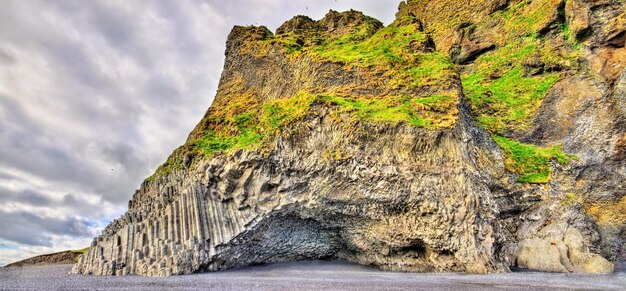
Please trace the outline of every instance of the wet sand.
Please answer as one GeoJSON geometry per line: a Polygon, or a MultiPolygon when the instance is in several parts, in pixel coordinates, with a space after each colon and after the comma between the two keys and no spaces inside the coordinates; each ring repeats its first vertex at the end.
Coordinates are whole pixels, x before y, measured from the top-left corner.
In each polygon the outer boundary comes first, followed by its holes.
{"type": "Polygon", "coordinates": [[[310,261],[260,266],[219,272],[167,277],[151,277],[131,276],[115,277],[68,275],[71,265],[46,266],[14,268],[0,268],[0,290],[152,290],[170,289],[175,290],[257,290],[261,289],[278,290],[454,290],[480,290],[497,289],[514,290],[577,289],[626,290],[626,274],[621,267],[618,273],[607,275],[566,274],[530,272],[516,272],[504,274],[475,275],[448,273],[428,273],[424,274],[385,272],[379,270],[337,261],[310,261]]]}

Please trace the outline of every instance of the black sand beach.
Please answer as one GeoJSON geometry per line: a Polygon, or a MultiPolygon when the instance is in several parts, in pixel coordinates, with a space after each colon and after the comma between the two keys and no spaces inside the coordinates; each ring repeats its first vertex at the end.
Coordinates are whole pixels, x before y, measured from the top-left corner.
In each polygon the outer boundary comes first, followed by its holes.
{"type": "Polygon", "coordinates": [[[470,290],[503,289],[510,290],[519,289],[528,290],[567,289],[624,290],[626,286],[626,274],[623,267],[613,275],[566,274],[529,272],[516,272],[504,274],[474,275],[446,273],[441,274],[433,273],[420,274],[387,272],[342,262],[310,261],[302,262],[259,266],[236,270],[180,276],[164,277],[147,277],[135,276],[113,277],[68,275],[71,265],[46,266],[15,268],[0,268],[0,290],[161,290],[165,289],[178,290],[253,290],[423,290],[470,290]]]}

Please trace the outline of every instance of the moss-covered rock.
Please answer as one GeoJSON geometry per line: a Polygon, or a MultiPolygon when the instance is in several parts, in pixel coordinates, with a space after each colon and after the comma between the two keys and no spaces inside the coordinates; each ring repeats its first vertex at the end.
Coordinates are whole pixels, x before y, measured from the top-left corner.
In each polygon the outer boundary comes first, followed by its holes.
{"type": "Polygon", "coordinates": [[[445,1],[402,0],[395,21],[386,26],[358,11],[330,12],[320,21],[300,15],[282,24],[274,34],[265,27],[235,27],[227,39],[225,63],[215,101],[185,142],[140,188],[129,203],[129,212],[109,225],[74,269],[75,273],[170,275],[263,263],[314,258],[340,258],[385,269],[405,271],[460,271],[477,273],[506,271],[509,265],[552,271],[609,271],[611,263],[603,258],[618,259],[626,256],[622,240],[626,231],[622,203],[625,194],[626,76],[623,0],[513,0],[445,1]],[[119,269],[121,259],[133,262],[119,269]]]}

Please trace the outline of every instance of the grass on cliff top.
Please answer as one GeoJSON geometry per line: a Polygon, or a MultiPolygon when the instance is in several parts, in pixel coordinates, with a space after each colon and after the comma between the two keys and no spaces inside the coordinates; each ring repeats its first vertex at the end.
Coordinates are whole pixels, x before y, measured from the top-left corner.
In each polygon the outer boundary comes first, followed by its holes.
{"type": "Polygon", "coordinates": [[[412,57],[408,52],[409,45],[414,42],[422,42],[426,41],[426,35],[418,29],[417,24],[405,25],[401,26],[392,24],[381,29],[373,35],[365,40],[349,35],[331,41],[325,44],[310,48],[310,51],[320,57],[337,61],[352,65],[365,67],[378,65],[391,66],[391,67],[405,63],[412,57]]]}
{"type": "MultiPolygon", "coordinates": [[[[456,77],[454,66],[445,53],[434,51],[430,52],[424,47],[428,45],[428,37],[421,29],[415,19],[404,19],[404,21],[397,21],[379,30],[372,34],[372,28],[367,26],[341,36],[337,38],[325,39],[314,36],[305,36],[317,39],[313,41],[304,39],[304,37],[291,33],[282,34],[261,42],[261,47],[269,44],[281,46],[286,53],[292,57],[297,57],[304,54],[317,59],[343,63],[347,66],[368,68],[373,71],[379,72],[390,77],[391,81],[389,84],[391,88],[410,86],[416,87],[427,86],[434,87],[443,84],[447,84],[456,77]]],[[[262,48],[261,53],[265,52],[268,48],[262,48]]]]}
{"type": "Polygon", "coordinates": [[[350,66],[365,67],[380,71],[391,77],[391,87],[408,86],[419,87],[440,85],[454,79],[455,73],[453,64],[445,53],[437,52],[427,52],[425,46],[428,46],[428,39],[426,34],[420,30],[418,23],[401,24],[397,21],[377,31],[370,37],[362,41],[357,41],[348,36],[330,42],[322,45],[310,48],[309,51],[319,58],[340,62],[350,66]]]}
{"type": "MultiPolygon", "coordinates": [[[[411,98],[405,96],[351,97],[344,94],[318,94],[300,93],[290,98],[267,101],[261,105],[253,95],[232,96],[230,102],[217,110],[211,115],[208,129],[200,136],[190,141],[181,155],[175,155],[170,165],[181,167],[181,157],[188,152],[209,156],[219,152],[230,152],[242,149],[253,149],[269,143],[285,128],[307,116],[313,103],[319,101],[332,107],[331,116],[347,115],[357,121],[395,123],[405,121],[412,125],[427,128],[446,128],[453,125],[457,117],[456,106],[458,102],[455,94],[446,93],[446,89],[456,78],[454,65],[445,53],[429,51],[429,39],[414,19],[400,19],[373,34],[365,27],[335,38],[326,39],[322,38],[307,39],[291,33],[276,36],[259,42],[261,58],[269,46],[280,45],[289,59],[305,56],[342,63],[346,66],[365,68],[372,73],[390,77],[389,88],[413,87],[429,97],[411,98]]],[[[478,56],[471,69],[461,76],[468,103],[480,125],[490,131],[506,155],[507,170],[520,174],[518,181],[528,183],[546,183],[550,176],[550,158],[566,165],[572,157],[562,153],[560,147],[540,148],[502,137],[509,131],[522,130],[527,128],[547,92],[560,77],[559,69],[570,66],[574,57],[556,52],[537,34],[550,21],[553,14],[547,5],[555,1],[549,0],[530,4],[523,0],[511,8],[492,14],[505,20],[500,30],[497,50],[478,56]]]]}
{"type": "Polygon", "coordinates": [[[562,153],[562,147],[556,146],[545,148],[538,147],[534,145],[527,144],[523,144],[514,140],[495,135],[493,139],[501,147],[505,154],[505,165],[507,170],[520,175],[516,181],[523,183],[548,183],[551,174],[550,165],[550,160],[555,159],[560,165],[566,165],[577,158],[573,155],[562,153]]]}
{"type": "MultiPolygon", "coordinates": [[[[373,35],[367,28],[359,29],[345,35],[315,44],[303,47],[306,41],[293,34],[280,35],[268,40],[259,41],[259,51],[266,51],[268,45],[281,45],[289,57],[294,58],[304,54],[320,59],[341,62],[348,66],[366,67],[381,74],[386,74],[391,79],[389,83],[390,89],[409,86],[430,88],[419,92],[424,92],[422,97],[375,96],[354,98],[333,92],[315,95],[304,92],[289,98],[270,100],[261,104],[253,95],[230,96],[227,104],[212,105],[213,109],[208,118],[208,125],[202,134],[191,139],[174,153],[150,180],[185,167],[183,160],[191,155],[194,159],[197,155],[210,156],[219,152],[227,153],[242,149],[256,149],[272,142],[279,132],[288,126],[306,117],[313,102],[320,101],[332,107],[334,116],[347,115],[357,121],[394,123],[405,121],[412,125],[427,128],[449,128],[456,122],[458,98],[446,90],[456,78],[454,66],[447,56],[439,52],[424,52],[422,47],[427,39],[426,35],[419,30],[418,24],[410,22],[402,25],[395,23],[379,30],[373,35]]],[[[264,57],[257,52],[256,57],[264,57]]]]}
{"type": "Polygon", "coordinates": [[[87,252],[90,248],[91,247],[86,247],[86,248],[75,250],[71,250],[71,252],[78,254],[83,254],[87,252]]]}
{"type": "MultiPolygon", "coordinates": [[[[260,104],[253,96],[233,96],[228,104],[214,110],[215,115],[209,116],[211,127],[200,137],[190,142],[190,146],[205,155],[211,155],[216,152],[227,152],[240,149],[252,149],[268,142],[284,127],[306,117],[313,101],[322,101],[335,107],[335,115],[345,113],[360,121],[371,122],[394,122],[405,121],[413,125],[430,128],[450,127],[456,119],[456,106],[458,102],[455,94],[427,94],[427,98],[414,98],[391,96],[364,98],[339,97],[332,94],[322,94],[316,95],[302,93],[290,98],[273,100],[260,104]]],[[[421,31],[417,22],[410,21],[401,25],[396,22],[373,33],[373,29],[366,25],[352,29],[350,33],[328,39],[305,40],[300,36],[290,33],[279,35],[269,39],[260,41],[260,51],[265,51],[267,45],[280,45],[291,58],[304,54],[326,60],[341,62],[349,66],[375,68],[391,77],[390,86],[435,86],[448,83],[455,78],[454,66],[446,55],[438,52],[424,52],[422,47],[427,40],[426,34],[421,31]]]]}

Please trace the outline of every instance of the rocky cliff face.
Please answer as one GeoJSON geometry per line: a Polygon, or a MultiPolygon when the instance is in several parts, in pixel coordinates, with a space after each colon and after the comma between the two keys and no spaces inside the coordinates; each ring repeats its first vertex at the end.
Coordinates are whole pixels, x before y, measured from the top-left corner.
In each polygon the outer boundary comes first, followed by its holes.
{"type": "Polygon", "coordinates": [[[395,21],[387,26],[358,12],[331,12],[318,22],[299,15],[279,27],[275,34],[263,27],[235,27],[228,38],[225,65],[215,102],[184,144],[134,194],[127,213],[107,227],[73,269],[75,273],[104,275],[119,274],[164,275],[209,271],[256,264],[309,259],[342,259],[383,269],[405,271],[505,272],[512,265],[550,271],[612,272],[612,261],[626,257],[622,239],[626,238],[625,222],[626,84],[624,3],[620,0],[514,1],[412,1],[402,2],[395,21]]]}

